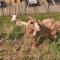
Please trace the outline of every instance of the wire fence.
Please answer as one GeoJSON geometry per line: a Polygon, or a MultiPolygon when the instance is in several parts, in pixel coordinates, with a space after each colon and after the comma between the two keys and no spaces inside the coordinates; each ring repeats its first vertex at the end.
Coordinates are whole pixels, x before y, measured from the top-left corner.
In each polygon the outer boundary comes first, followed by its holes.
{"type": "Polygon", "coordinates": [[[34,6],[30,6],[30,7],[27,5],[26,4],[23,0],[23,2],[19,4],[7,4],[7,7],[3,8],[0,8],[0,16],[1,16],[5,15],[6,17],[6,15],[9,16],[13,15],[14,14],[19,14],[17,15],[26,14],[34,14],[43,13],[56,12],[60,12],[60,4],[56,4],[56,5],[49,4],[48,6],[44,5],[34,6]]]}

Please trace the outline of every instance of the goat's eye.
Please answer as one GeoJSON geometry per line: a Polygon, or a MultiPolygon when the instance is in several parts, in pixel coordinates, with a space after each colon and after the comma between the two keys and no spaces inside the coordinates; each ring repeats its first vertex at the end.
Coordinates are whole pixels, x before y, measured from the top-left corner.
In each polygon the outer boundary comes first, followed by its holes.
{"type": "Polygon", "coordinates": [[[33,24],[33,22],[30,23],[33,24]]]}

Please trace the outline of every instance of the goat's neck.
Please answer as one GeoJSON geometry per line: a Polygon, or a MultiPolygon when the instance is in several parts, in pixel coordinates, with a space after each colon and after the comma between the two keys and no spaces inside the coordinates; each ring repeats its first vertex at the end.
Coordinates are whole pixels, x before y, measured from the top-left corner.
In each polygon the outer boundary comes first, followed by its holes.
{"type": "Polygon", "coordinates": [[[20,24],[23,25],[27,25],[29,23],[22,21],[20,21],[20,24]]]}

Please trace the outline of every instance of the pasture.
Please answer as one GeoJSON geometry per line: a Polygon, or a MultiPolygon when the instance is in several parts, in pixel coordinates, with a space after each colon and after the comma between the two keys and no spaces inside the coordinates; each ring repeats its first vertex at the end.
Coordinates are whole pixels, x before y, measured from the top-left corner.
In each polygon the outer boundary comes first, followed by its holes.
{"type": "MultiPolygon", "coordinates": [[[[24,36],[25,32],[25,27],[17,27],[15,24],[15,22],[11,22],[11,17],[7,16],[0,16],[0,60],[60,60],[60,34],[59,32],[58,38],[56,42],[52,42],[48,39],[43,39],[41,38],[39,43],[41,44],[37,47],[33,48],[29,45],[31,44],[33,40],[31,39],[26,38],[26,36],[24,36]]],[[[52,17],[56,20],[60,20],[60,13],[51,13],[47,14],[40,14],[30,15],[35,19],[40,20],[50,17],[52,17]]],[[[28,21],[28,17],[27,19],[28,15],[22,15],[18,17],[20,18],[20,20],[24,21],[28,21]]]]}

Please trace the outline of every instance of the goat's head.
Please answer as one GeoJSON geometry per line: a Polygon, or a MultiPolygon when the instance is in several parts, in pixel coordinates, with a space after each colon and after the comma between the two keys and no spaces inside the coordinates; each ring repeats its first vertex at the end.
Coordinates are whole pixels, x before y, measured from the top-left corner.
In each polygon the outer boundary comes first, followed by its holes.
{"type": "Polygon", "coordinates": [[[35,20],[31,20],[28,22],[28,26],[29,25],[32,27],[33,31],[31,34],[34,36],[36,36],[36,33],[40,31],[40,27],[38,22],[35,20]]]}
{"type": "Polygon", "coordinates": [[[36,31],[40,31],[40,27],[38,21],[34,20],[29,21],[30,24],[34,24],[33,25],[36,31]]]}
{"type": "Polygon", "coordinates": [[[11,21],[15,21],[18,20],[18,16],[16,15],[12,15],[12,17],[11,21]]]}
{"type": "Polygon", "coordinates": [[[28,20],[32,20],[33,18],[30,16],[28,16],[28,20]]]}

